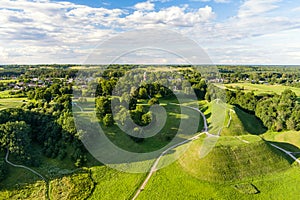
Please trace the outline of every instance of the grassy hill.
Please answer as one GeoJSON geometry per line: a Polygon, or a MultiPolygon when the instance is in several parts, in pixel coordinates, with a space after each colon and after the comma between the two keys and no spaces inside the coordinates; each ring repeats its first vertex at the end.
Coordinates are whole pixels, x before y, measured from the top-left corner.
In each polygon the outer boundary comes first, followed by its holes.
{"type": "Polygon", "coordinates": [[[267,130],[263,125],[261,121],[255,116],[251,114],[247,113],[235,106],[230,105],[226,104],[220,105],[216,104],[216,102],[210,102],[210,103],[202,105],[202,110],[206,116],[209,124],[209,132],[214,134],[219,131],[212,125],[219,127],[217,128],[223,127],[221,132],[221,136],[235,136],[251,134],[258,135],[265,133],[267,130]],[[212,107],[215,109],[213,114],[212,111],[212,107]],[[224,117],[226,119],[218,119],[224,117]],[[225,113],[225,115],[222,114],[225,113]]]}
{"type": "Polygon", "coordinates": [[[237,107],[233,106],[228,106],[228,108],[226,114],[226,120],[225,125],[221,133],[222,136],[234,136],[250,134],[258,135],[263,133],[266,132],[266,129],[258,118],[253,115],[247,113],[237,107]]]}
{"type": "Polygon", "coordinates": [[[250,135],[248,136],[226,137],[224,136],[219,139],[216,146],[212,150],[206,157],[200,159],[199,155],[199,151],[202,144],[203,140],[196,140],[179,160],[182,167],[186,172],[199,179],[211,182],[220,182],[237,180],[246,179],[286,170],[290,167],[289,160],[279,151],[269,145],[259,137],[250,135]]]}

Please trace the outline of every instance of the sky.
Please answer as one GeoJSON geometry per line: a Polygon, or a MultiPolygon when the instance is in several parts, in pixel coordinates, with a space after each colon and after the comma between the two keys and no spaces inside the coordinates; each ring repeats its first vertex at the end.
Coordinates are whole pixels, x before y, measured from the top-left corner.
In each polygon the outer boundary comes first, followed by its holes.
{"type": "Polygon", "coordinates": [[[185,1],[169,0],[127,1],[97,0],[0,0],[0,64],[58,64],[62,63],[83,64],[91,53],[102,43],[126,32],[146,28],[172,30],[196,42],[208,55],[214,64],[275,65],[300,65],[300,1],[296,0],[189,0],[185,1]]]}

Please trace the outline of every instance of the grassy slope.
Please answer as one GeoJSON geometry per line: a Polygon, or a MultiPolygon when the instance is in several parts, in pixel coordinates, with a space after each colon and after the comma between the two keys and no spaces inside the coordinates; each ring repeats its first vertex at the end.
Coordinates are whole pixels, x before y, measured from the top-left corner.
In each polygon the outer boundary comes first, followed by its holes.
{"type": "Polygon", "coordinates": [[[253,115],[249,114],[234,106],[229,106],[233,111],[228,110],[226,118],[227,118],[226,125],[222,131],[221,135],[226,136],[232,136],[249,134],[253,134],[258,135],[263,133],[267,131],[266,130],[263,125],[261,121],[256,117],[253,115]],[[229,118],[229,111],[232,118],[231,117],[231,122],[229,127],[227,127],[229,118]]]}
{"type": "MultiPolygon", "coordinates": [[[[210,198],[221,199],[269,199],[274,196],[278,199],[295,199],[300,187],[298,183],[300,180],[300,172],[299,168],[291,168],[286,171],[280,171],[279,168],[273,171],[275,167],[281,166],[285,169],[289,167],[286,161],[279,159],[277,164],[267,167],[256,165],[261,170],[270,171],[270,174],[262,177],[252,177],[249,179],[238,180],[225,183],[209,183],[192,176],[189,170],[183,169],[179,162],[177,162],[155,173],[146,188],[141,194],[140,199],[206,199],[210,198]],[[234,186],[242,183],[251,183],[255,185],[261,193],[254,195],[246,195],[233,188],[234,186]]],[[[145,174],[132,174],[120,172],[103,166],[95,166],[90,168],[91,172],[91,179],[86,177],[83,182],[85,187],[89,184],[94,185],[93,194],[89,199],[130,199],[140,183],[145,178],[145,174]]],[[[259,161],[263,160],[267,163],[274,158],[271,154],[260,153],[251,155],[251,151],[262,149],[269,152],[268,147],[261,148],[260,143],[255,136],[243,136],[239,138],[231,138],[218,143],[219,150],[224,146],[232,144],[238,148],[231,147],[225,151],[243,152],[247,155],[245,160],[259,161]],[[258,142],[259,148],[251,147],[245,150],[246,143],[241,141],[244,139],[254,143],[258,142]]],[[[16,199],[22,195],[28,199],[32,199],[36,198],[43,199],[45,187],[42,182],[34,182],[17,190],[2,190],[0,193],[0,199],[16,199]]],[[[68,187],[64,183],[64,187],[59,187],[51,193],[57,195],[65,195],[62,197],[72,197],[72,193],[76,191],[76,187],[68,187]]],[[[243,116],[246,121],[253,121],[252,116],[242,112],[236,111],[236,120],[240,119],[238,116],[243,116]]],[[[58,186],[61,181],[68,183],[72,182],[69,175],[64,178],[52,181],[52,185],[58,186]]],[[[248,132],[256,130],[257,126],[251,122],[248,128],[244,127],[248,132]]],[[[231,169],[229,165],[222,163],[221,170],[231,169]]],[[[170,121],[173,123],[176,118],[184,117],[173,113],[174,120],[170,121]]],[[[236,126],[232,125],[231,129],[236,131],[236,126]]],[[[244,125],[242,121],[241,119],[238,126],[244,125]]],[[[240,175],[247,177],[246,173],[240,175]]],[[[194,143],[190,148],[195,148],[194,143]]],[[[250,172],[256,174],[255,170],[250,172]]],[[[193,153],[198,152],[193,149],[193,153]]],[[[275,161],[279,157],[275,156],[275,161]]],[[[80,180],[80,176],[79,178],[75,180],[80,180]]],[[[221,172],[216,173],[221,174],[221,172]]]]}
{"type": "Polygon", "coordinates": [[[300,146],[300,132],[296,131],[275,132],[273,132],[269,131],[269,132],[266,133],[262,135],[263,138],[269,141],[276,142],[280,142],[279,146],[281,146],[287,149],[292,151],[299,152],[300,146]]]}
{"type": "Polygon", "coordinates": [[[202,140],[198,140],[193,143],[189,149],[179,160],[179,162],[188,173],[202,180],[214,182],[220,182],[251,178],[288,169],[291,166],[285,156],[280,152],[267,144],[257,136],[252,136],[235,137],[220,137],[216,145],[208,155],[203,158],[199,158],[199,151],[202,144],[202,140]]]}
{"type": "Polygon", "coordinates": [[[94,190],[93,194],[90,199],[93,200],[97,200],[101,199],[101,200],[124,199],[129,199],[133,195],[137,188],[143,180],[145,178],[145,174],[133,174],[121,172],[104,166],[91,167],[92,177],[96,184],[95,190],[94,190]]]}
{"type": "Polygon", "coordinates": [[[253,134],[258,135],[266,132],[266,130],[261,122],[258,118],[253,115],[249,114],[238,108],[234,106],[226,104],[223,106],[217,105],[213,102],[204,105],[204,109],[203,111],[207,118],[209,125],[210,123],[209,131],[213,130],[215,132],[213,125],[217,125],[218,128],[223,127],[221,134],[223,136],[235,136],[240,135],[253,134]],[[217,119],[223,116],[219,113],[225,113],[224,119],[217,119]],[[216,110],[214,111],[215,115],[211,115],[212,107],[216,110]],[[231,121],[230,119],[231,114],[231,121]],[[229,121],[230,120],[230,124],[229,121]]]}
{"type": "Polygon", "coordinates": [[[279,200],[283,199],[290,200],[295,200],[300,198],[299,192],[300,186],[300,168],[293,167],[286,171],[281,173],[271,174],[261,178],[254,178],[250,180],[241,180],[236,182],[220,183],[211,183],[200,180],[183,171],[179,163],[175,163],[163,169],[154,174],[144,191],[140,195],[138,199],[144,200],[151,199],[168,199],[172,200],[179,199],[204,199],[202,200],[211,199],[222,199],[226,200],[237,199],[247,199],[252,200],[257,199],[261,200],[268,199],[279,200]],[[243,184],[253,184],[260,192],[257,194],[246,194],[235,189],[235,187],[243,184]]]}
{"type": "Polygon", "coordinates": [[[189,158],[184,158],[184,154],[179,161],[174,163],[167,167],[156,172],[138,199],[297,199],[300,197],[299,193],[300,185],[300,167],[292,166],[280,155],[281,153],[271,148],[260,140],[258,136],[243,136],[239,139],[231,137],[225,137],[219,141],[215,150],[206,158],[206,163],[196,166],[189,161],[192,159],[198,159],[196,162],[200,163],[197,153],[197,148],[202,139],[194,141],[187,153],[190,154],[189,158]],[[218,176],[219,179],[227,178],[227,182],[209,182],[202,179],[212,178],[218,176]],[[234,145],[228,154],[228,149],[224,148],[227,145],[234,145]],[[259,194],[248,194],[249,190],[255,190],[259,194]],[[208,159],[222,162],[218,164],[208,161],[208,159]],[[252,143],[249,145],[241,140],[246,140],[252,143]],[[220,158],[226,154],[228,159],[220,158]],[[188,170],[185,168],[190,164],[188,170]],[[235,187],[242,188],[238,190],[235,187]],[[244,164],[249,161],[251,163],[244,164]],[[194,170],[194,167],[199,169],[194,170]],[[236,154],[243,154],[239,156],[236,154]]]}

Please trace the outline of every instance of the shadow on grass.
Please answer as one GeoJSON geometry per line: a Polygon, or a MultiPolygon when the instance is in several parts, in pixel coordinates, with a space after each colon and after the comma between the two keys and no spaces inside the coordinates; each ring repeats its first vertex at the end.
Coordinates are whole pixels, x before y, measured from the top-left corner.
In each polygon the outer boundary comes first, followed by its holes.
{"type": "MultiPolygon", "coordinates": [[[[291,144],[282,142],[270,142],[265,140],[265,141],[270,147],[272,151],[280,155],[281,155],[288,160],[290,164],[293,164],[295,161],[288,155],[284,152],[270,145],[271,144],[273,144],[287,151],[294,152],[300,152],[300,149],[297,147],[291,144]]],[[[293,157],[294,155],[297,159],[300,158],[300,153],[293,153],[293,157]]]]}
{"type": "Polygon", "coordinates": [[[247,113],[237,107],[234,107],[234,110],[236,114],[242,123],[246,131],[250,133],[255,135],[259,135],[265,133],[267,130],[264,126],[261,120],[254,115],[247,113]]]}

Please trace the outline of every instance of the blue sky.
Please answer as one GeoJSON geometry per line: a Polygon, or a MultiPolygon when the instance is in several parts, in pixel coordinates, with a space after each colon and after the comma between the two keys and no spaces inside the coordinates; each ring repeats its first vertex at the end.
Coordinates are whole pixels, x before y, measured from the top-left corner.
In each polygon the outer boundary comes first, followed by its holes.
{"type": "Polygon", "coordinates": [[[186,1],[170,0],[119,1],[103,0],[1,0],[0,5],[0,64],[27,64],[50,63],[84,63],[86,58],[98,44],[119,34],[132,30],[143,28],[162,28],[175,31],[195,41],[207,52],[213,63],[220,64],[289,64],[300,65],[300,2],[292,0],[190,0],[186,1]]]}

